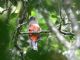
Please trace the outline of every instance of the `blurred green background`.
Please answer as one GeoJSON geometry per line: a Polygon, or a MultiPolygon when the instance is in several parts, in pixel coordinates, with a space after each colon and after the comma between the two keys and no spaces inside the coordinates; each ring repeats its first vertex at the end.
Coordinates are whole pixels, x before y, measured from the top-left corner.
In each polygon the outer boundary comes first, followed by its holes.
{"type": "MultiPolygon", "coordinates": [[[[22,57],[25,60],[67,60],[65,56],[62,54],[66,49],[57,39],[54,33],[44,33],[40,34],[41,36],[40,42],[39,40],[38,43],[39,48],[38,51],[36,51],[32,50],[27,42],[28,40],[28,34],[19,34],[19,32],[27,32],[28,26],[28,21],[30,16],[35,16],[42,30],[49,30],[49,28],[46,23],[43,17],[40,13],[39,10],[43,10],[44,9],[48,11],[49,15],[50,18],[52,23],[57,27],[59,24],[59,8],[60,8],[62,4],[61,0],[0,0],[0,60],[22,60],[22,57]],[[21,50],[17,50],[15,47],[15,43],[16,44],[21,48],[21,50]],[[23,25],[18,29],[17,28],[20,24],[25,23],[26,21],[27,23],[23,25]],[[20,55],[20,51],[24,52],[23,53],[23,55],[20,55]]],[[[80,13],[80,7],[79,9],[80,5],[80,0],[73,0],[72,5],[72,7],[75,9],[73,10],[80,13]]],[[[73,41],[74,37],[71,35],[67,35],[69,36],[65,36],[66,39],[70,41],[73,41]]],[[[76,54],[79,56],[80,56],[80,50],[77,50],[76,54]]],[[[77,14],[78,20],[80,19],[80,14],[77,14]]]]}

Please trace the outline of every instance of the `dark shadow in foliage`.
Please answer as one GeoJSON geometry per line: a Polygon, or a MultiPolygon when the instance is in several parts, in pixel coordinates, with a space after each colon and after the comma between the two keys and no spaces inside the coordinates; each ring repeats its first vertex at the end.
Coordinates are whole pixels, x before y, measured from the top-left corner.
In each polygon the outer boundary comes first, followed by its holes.
{"type": "Polygon", "coordinates": [[[1,56],[0,54],[0,60],[10,60],[8,59],[9,57],[8,52],[9,40],[10,40],[9,33],[9,28],[8,24],[5,23],[7,22],[0,21],[0,52],[1,56]]]}
{"type": "Polygon", "coordinates": [[[26,60],[68,60],[64,57],[66,56],[64,56],[60,53],[58,53],[58,52],[53,50],[49,51],[46,51],[42,49],[44,48],[40,48],[39,51],[29,50],[26,55],[26,57],[25,55],[26,60]]]}

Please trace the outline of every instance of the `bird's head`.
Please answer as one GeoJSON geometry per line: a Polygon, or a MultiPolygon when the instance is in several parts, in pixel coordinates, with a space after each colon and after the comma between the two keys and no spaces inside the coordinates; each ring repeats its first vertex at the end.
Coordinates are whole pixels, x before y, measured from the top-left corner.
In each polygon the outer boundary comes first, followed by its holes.
{"type": "Polygon", "coordinates": [[[31,16],[33,17],[30,17],[29,22],[31,21],[35,21],[35,17],[31,16]]]}

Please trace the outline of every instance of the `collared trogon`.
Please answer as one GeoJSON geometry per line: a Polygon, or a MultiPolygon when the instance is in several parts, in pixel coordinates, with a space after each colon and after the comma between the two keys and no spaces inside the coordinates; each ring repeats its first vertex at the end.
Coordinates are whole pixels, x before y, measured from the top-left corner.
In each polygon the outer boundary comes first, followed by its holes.
{"type": "Polygon", "coordinates": [[[31,45],[33,49],[34,50],[38,50],[37,42],[40,36],[41,35],[37,32],[40,32],[41,29],[38,23],[35,18],[36,17],[30,17],[29,22],[29,28],[28,26],[29,30],[28,28],[29,33],[29,37],[31,45]]]}

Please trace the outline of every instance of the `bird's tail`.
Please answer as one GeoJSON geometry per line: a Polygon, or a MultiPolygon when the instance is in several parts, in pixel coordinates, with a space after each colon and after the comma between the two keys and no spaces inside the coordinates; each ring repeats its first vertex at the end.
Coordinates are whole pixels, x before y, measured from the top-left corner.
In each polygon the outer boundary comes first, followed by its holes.
{"type": "Polygon", "coordinates": [[[33,50],[38,50],[37,43],[38,42],[32,41],[31,42],[33,50]]]}
{"type": "Polygon", "coordinates": [[[29,39],[28,41],[27,41],[32,48],[34,50],[38,50],[37,42],[33,41],[29,39]]]}

